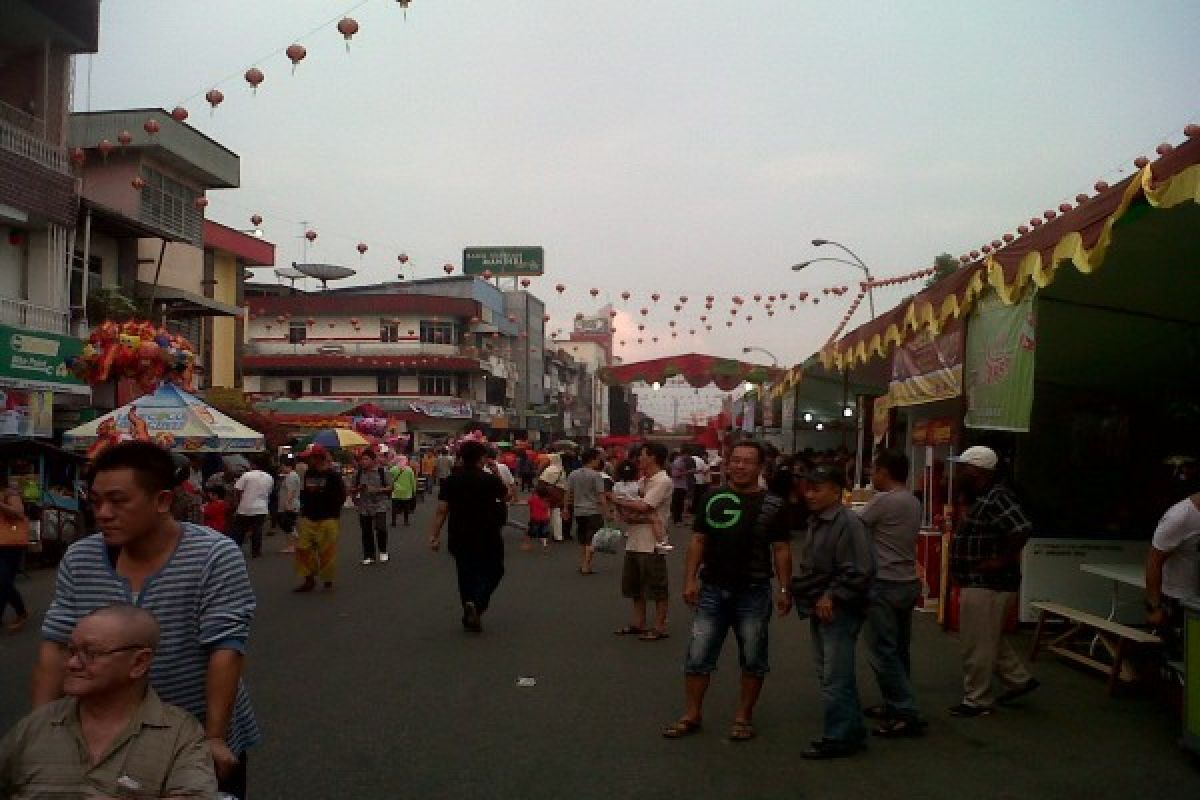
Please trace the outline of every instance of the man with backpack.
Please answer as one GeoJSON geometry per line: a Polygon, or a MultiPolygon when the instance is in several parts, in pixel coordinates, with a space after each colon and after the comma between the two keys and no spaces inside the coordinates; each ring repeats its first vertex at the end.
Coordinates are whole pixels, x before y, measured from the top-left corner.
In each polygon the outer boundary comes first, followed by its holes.
{"type": "Polygon", "coordinates": [[[387,551],[388,525],[387,514],[390,504],[392,485],[386,469],[378,463],[374,450],[365,449],[359,457],[359,467],[355,474],[353,484],[353,502],[358,512],[362,538],[362,565],[371,565],[377,560],[385,564],[389,558],[387,551]]]}

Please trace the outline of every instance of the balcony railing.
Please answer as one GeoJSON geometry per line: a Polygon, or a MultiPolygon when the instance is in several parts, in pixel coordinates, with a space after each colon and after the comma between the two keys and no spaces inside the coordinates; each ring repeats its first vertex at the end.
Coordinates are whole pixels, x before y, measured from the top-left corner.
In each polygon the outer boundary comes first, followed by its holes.
{"type": "Polygon", "coordinates": [[[253,355],[296,356],[315,355],[374,356],[403,356],[408,355],[461,357],[478,359],[481,355],[479,349],[468,345],[423,343],[417,342],[346,342],[317,340],[294,343],[278,340],[271,341],[258,340],[250,342],[245,353],[253,355]]]}
{"type": "Polygon", "coordinates": [[[65,148],[59,146],[11,121],[12,115],[24,113],[5,105],[0,116],[0,150],[11,152],[40,164],[48,168],[64,174],[70,174],[65,148]]]}
{"type": "Polygon", "coordinates": [[[0,322],[15,325],[33,330],[62,334],[69,334],[70,310],[50,308],[32,304],[27,301],[4,297],[0,297],[0,322]]]}

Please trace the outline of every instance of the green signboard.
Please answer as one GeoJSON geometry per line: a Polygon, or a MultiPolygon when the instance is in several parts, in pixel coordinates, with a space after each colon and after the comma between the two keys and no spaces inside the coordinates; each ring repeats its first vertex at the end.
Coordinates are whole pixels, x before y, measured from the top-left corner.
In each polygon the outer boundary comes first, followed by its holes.
{"type": "Polygon", "coordinates": [[[1036,332],[1034,292],[1031,288],[1021,300],[1010,306],[1004,305],[995,292],[987,292],[980,298],[968,323],[965,365],[965,389],[967,404],[965,424],[972,428],[1028,432],[1033,399],[1036,332]]]}
{"type": "Polygon", "coordinates": [[[539,276],[544,274],[544,251],[542,247],[499,246],[495,247],[468,247],[463,250],[463,272],[467,275],[482,275],[486,270],[496,276],[539,276]]]}
{"type": "Polygon", "coordinates": [[[86,383],[74,375],[66,366],[67,359],[81,355],[84,344],[82,340],[69,336],[0,325],[0,384],[19,388],[48,390],[81,394],[89,394],[90,390],[86,383]]]}

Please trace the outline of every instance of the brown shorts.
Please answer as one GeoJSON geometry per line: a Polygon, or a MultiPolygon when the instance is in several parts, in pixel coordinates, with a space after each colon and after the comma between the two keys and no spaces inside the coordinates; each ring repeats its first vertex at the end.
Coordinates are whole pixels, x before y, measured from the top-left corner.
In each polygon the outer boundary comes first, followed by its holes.
{"type": "Polygon", "coordinates": [[[626,551],[624,558],[621,586],[623,597],[633,599],[643,598],[648,600],[661,601],[668,599],[668,581],[666,559],[663,554],[632,552],[626,551]]]}

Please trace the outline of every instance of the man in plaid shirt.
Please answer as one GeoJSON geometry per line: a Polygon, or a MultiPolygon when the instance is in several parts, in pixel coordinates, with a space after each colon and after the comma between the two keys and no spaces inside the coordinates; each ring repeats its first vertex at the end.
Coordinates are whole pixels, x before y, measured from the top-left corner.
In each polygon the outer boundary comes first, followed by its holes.
{"type": "Polygon", "coordinates": [[[975,445],[953,460],[961,465],[958,480],[964,491],[973,502],[960,529],[952,539],[950,565],[952,577],[960,588],[960,640],[964,663],[964,692],[962,702],[950,709],[952,716],[975,717],[991,714],[996,703],[1006,704],[1036,689],[1039,683],[1003,636],[1004,623],[1017,596],[1021,580],[1020,564],[1021,552],[1032,531],[1032,526],[1011,489],[997,481],[995,472],[999,457],[989,448],[975,445]],[[1007,689],[996,698],[992,691],[992,674],[997,676],[1007,689]]]}

